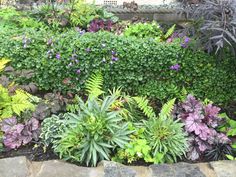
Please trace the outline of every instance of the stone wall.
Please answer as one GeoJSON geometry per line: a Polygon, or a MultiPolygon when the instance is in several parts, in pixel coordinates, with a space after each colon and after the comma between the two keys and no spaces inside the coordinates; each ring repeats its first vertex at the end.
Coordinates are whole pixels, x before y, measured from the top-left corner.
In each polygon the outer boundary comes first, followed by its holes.
{"type": "Polygon", "coordinates": [[[97,167],[93,168],[76,166],[72,164],[61,161],[55,160],[40,162],[32,162],[28,160],[23,156],[21,157],[16,157],[12,158],[0,159],[0,177],[236,177],[236,161],[221,161],[205,163],[191,164],[185,163],[167,164],[146,166],[126,166],[118,163],[107,161],[103,161],[99,163],[97,167]]]}
{"type": "Polygon", "coordinates": [[[139,5],[160,5],[172,3],[176,1],[177,0],[94,0],[96,1],[92,0],[86,0],[87,3],[91,3],[95,2],[95,4],[100,5],[109,4],[110,1],[111,4],[122,5],[123,3],[124,2],[130,2],[134,1],[139,5]]]}

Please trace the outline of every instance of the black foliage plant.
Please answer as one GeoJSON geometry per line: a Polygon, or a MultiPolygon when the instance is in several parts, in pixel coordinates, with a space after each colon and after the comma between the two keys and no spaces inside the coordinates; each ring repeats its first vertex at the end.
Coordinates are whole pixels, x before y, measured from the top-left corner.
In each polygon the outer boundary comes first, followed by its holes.
{"type": "Polygon", "coordinates": [[[15,90],[20,88],[21,89],[26,91],[30,93],[35,93],[39,90],[38,89],[34,82],[28,82],[35,74],[33,70],[24,69],[22,70],[15,70],[13,67],[9,66],[5,68],[1,76],[0,77],[0,82],[4,87],[8,87],[11,92],[14,92],[15,90]]]}
{"type": "Polygon", "coordinates": [[[221,54],[223,48],[228,47],[233,50],[234,56],[236,53],[236,0],[210,0],[194,1],[189,1],[183,0],[183,7],[182,12],[184,11],[187,16],[187,18],[195,20],[195,25],[197,21],[201,21],[200,26],[198,22],[199,27],[199,31],[196,30],[196,26],[193,28],[188,28],[187,31],[195,35],[198,40],[199,44],[205,48],[209,52],[216,52],[217,54],[221,54]]]}

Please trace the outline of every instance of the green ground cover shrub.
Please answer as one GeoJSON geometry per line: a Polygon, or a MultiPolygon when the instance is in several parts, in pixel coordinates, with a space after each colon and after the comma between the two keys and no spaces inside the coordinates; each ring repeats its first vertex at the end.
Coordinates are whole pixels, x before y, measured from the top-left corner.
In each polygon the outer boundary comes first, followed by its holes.
{"type": "Polygon", "coordinates": [[[76,92],[79,90],[83,91],[86,79],[94,72],[98,70],[103,72],[105,89],[122,86],[123,90],[133,95],[144,95],[164,101],[169,98],[173,98],[179,96],[183,87],[190,93],[192,92],[201,99],[206,97],[215,102],[220,103],[226,103],[230,100],[235,99],[236,85],[235,78],[235,64],[234,60],[226,59],[218,65],[213,57],[203,52],[199,51],[194,52],[190,49],[181,47],[181,44],[177,41],[169,43],[163,42],[156,42],[152,39],[148,40],[138,39],[130,37],[118,36],[108,32],[86,33],[82,35],[73,29],[62,33],[58,33],[44,30],[36,31],[31,29],[22,31],[20,30],[0,31],[1,38],[0,43],[1,47],[0,52],[0,57],[6,57],[11,59],[13,67],[17,69],[33,69],[36,75],[28,81],[33,80],[41,90],[53,90],[65,92],[69,91],[76,92]]]}

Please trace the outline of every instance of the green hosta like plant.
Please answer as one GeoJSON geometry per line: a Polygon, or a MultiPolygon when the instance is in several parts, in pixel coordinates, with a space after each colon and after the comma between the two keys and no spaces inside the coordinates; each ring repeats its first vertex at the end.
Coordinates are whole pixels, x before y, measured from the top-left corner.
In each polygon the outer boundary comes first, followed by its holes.
{"type": "Polygon", "coordinates": [[[45,119],[44,120],[41,125],[41,132],[40,137],[42,140],[45,146],[49,146],[52,143],[58,139],[57,136],[58,135],[62,134],[66,128],[67,124],[67,121],[66,116],[65,116],[61,114],[59,116],[53,115],[52,116],[45,119]]]}

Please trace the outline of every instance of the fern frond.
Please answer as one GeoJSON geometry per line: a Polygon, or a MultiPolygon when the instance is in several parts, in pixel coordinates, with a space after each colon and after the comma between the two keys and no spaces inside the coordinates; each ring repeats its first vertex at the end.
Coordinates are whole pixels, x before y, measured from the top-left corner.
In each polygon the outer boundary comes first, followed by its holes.
{"type": "Polygon", "coordinates": [[[103,78],[101,72],[96,72],[98,73],[92,74],[92,75],[88,80],[86,83],[85,88],[86,86],[86,91],[87,91],[90,97],[95,97],[95,98],[99,96],[105,92],[103,90],[102,92],[103,78]]]}
{"type": "Polygon", "coordinates": [[[11,61],[7,59],[0,59],[0,72],[4,69],[7,63],[11,61]]]}
{"type": "Polygon", "coordinates": [[[170,27],[164,36],[164,39],[166,39],[170,37],[174,32],[176,25],[174,24],[171,28],[170,27]]]}
{"type": "Polygon", "coordinates": [[[29,110],[34,110],[35,106],[30,101],[30,94],[24,91],[19,89],[15,91],[15,94],[11,96],[9,95],[8,90],[1,85],[0,86],[0,119],[2,119],[10,117],[14,115],[15,114],[19,116],[22,112],[28,109],[29,110]]]}
{"type": "Polygon", "coordinates": [[[145,97],[133,97],[134,100],[137,104],[138,108],[142,111],[143,111],[143,112],[148,118],[152,118],[156,116],[154,111],[152,107],[150,106],[149,105],[149,100],[145,97]]]}
{"type": "Polygon", "coordinates": [[[167,118],[171,116],[171,112],[173,111],[176,98],[175,100],[175,98],[171,100],[164,104],[162,108],[160,114],[159,112],[159,117],[162,118],[167,118]]]}
{"type": "Polygon", "coordinates": [[[22,112],[27,109],[32,110],[36,107],[32,104],[32,103],[28,101],[29,97],[28,92],[27,95],[24,91],[20,90],[16,90],[16,94],[12,96],[12,108],[13,112],[19,116],[21,112],[22,112]]]}

